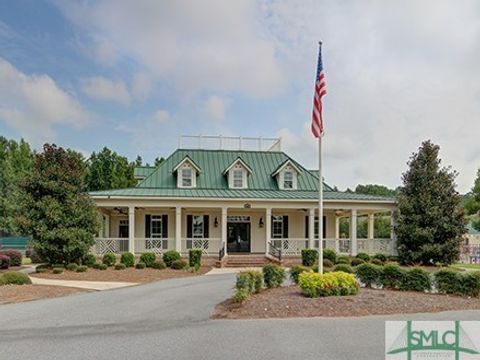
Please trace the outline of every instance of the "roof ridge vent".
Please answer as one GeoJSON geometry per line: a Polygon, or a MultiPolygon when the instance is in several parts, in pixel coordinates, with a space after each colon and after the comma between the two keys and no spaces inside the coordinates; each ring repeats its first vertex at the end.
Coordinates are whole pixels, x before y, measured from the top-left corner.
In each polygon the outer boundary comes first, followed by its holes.
{"type": "Polygon", "coordinates": [[[255,151],[276,152],[281,151],[281,138],[250,137],[234,136],[212,135],[183,135],[178,137],[178,145],[179,149],[193,149],[216,150],[230,150],[239,151],[243,150],[250,151],[255,151]]]}

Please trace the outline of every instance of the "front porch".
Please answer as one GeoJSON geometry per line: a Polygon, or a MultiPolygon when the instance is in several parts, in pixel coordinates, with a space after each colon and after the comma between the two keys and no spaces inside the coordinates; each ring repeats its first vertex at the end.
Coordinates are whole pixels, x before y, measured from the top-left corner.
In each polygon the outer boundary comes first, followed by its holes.
{"type": "MultiPolygon", "coordinates": [[[[268,257],[290,257],[298,257],[304,248],[318,248],[318,223],[317,208],[267,207],[200,207],[177,206],[173,207],[141,207],[130,205],[114,207],[99,207],[102,220],[102,229],[92,250],[96,255],[102,255],[108,252],[119,253],[128,251],[137,254],[148,252],[162,253],[168,250],[175,250],[186,255],[189,249],[201,249],[206,256],[222,257],[231,253],[262,254],[268,257]]],[[[396,256],[395,235],[392,230],[389,238],[375,238],[374,221],[376,215],[388,216],[389,209],[352,207],[350,208],[325,208],[324,215],[323,248],[335,250],[338,254],[355,255],[359,252],[365,252],[370,254],[381,253],[396,256]],[[364,217],[368,223],[367,238],[357,238],[358,219],[364,217]],[[348,219],[348,233],[340,232],[340,219],[348,219]]]]}

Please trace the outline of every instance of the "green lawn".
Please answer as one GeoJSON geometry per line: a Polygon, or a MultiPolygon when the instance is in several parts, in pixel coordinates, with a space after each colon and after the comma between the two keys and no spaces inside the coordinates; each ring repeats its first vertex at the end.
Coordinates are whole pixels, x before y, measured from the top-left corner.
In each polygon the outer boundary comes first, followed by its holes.
{"type": "Polygon", "coordinates": [[[22,260],[22,265],[27,265],[31,264],[31,259],[29,258],[23,257],[22,260]]]}
{"type": "Polygon", "coordinates": [[[461,263],[457,263],[453,265],[452,266],[452,267],[460,269],[478,270],[480,270],[480,264],[475,264],[461,263]]]}

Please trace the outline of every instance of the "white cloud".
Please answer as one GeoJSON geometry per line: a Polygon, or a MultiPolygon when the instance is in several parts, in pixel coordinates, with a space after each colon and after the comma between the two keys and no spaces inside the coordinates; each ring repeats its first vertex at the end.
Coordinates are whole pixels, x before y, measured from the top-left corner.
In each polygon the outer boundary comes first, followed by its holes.
{"type": "Polygon", "coordinates": [[[81,87],[83,92],[88,96],[93,99],[105,101],[109,101],[119,103],[125,105],[130,104],[131,98],[127,88],[124,82],[120,80],[116,81],[100,76],[96,76],[98,77],[85,78],[81,80],[81,87]]]}
{"type": "Polygon", "coordinates": [[[205,101],[204,106],[204,110],[207,115],[215,120],[224,120],[228,104],[228,100],[215,95],[212,95],[205,101]]]}
{"type": "Polygon", "coordinates": [[[52,141],[55,137],[54,125],[66,125],[78,128],[85,126],[90,121],[90,115],[83,108],[73,95],[61,89],[49,75],[26,75],[4,59],[0,58],[0,121],[4,122],[10,127],[21,133],[25,137],[36,144],[46,141],[52,141]]]}
{"type": "Polygon", "coordinates": [[[158,110],[153,114],[153,118],[156,122],[161,124],[169,122],[171,119],[170,113],[168,111],[164,110],[158,110]]]}

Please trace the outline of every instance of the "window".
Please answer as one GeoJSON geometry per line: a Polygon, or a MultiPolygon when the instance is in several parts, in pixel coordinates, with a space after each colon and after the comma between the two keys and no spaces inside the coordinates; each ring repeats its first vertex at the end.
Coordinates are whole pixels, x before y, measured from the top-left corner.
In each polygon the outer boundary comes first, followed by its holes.
{"type": "Polygon", "coordinates": [[[204,216],[200,215],[194,215],[192,218],[192,232],[193,238],[203,238],[204,236],[204,216]]]}
{"type": "Polygon", "coordinates": [[[283,226],[283,216],[272,216],[272,238],[283,238],[284,231],[283,226]]]}
{"type": "Polygon", "coordinates": [[[163,230],[162,215],[152,215],[151,218],[150,229],[150,233],[152,238],[159,238],[163,237],[163,230]]]}
{"type": "Polygon", "coordinates": [[[192,179],[192,175],[193,173],[191,168],[183,168],[181,172],[182,174],[182,187],[192,187],[193,183],[192,179]]]}
{"type": "Polygon", "coordinates": [[[285,171],[284,174],[284,183],[283,185],[284,189],[293,189],[293,172],[291,171],[285,171]]]}
{"type": "Polygon", "coordinates": [[[243,171],[241,170],[233,170],[233,187],[236,188],[243,188],[243,171]]]}

